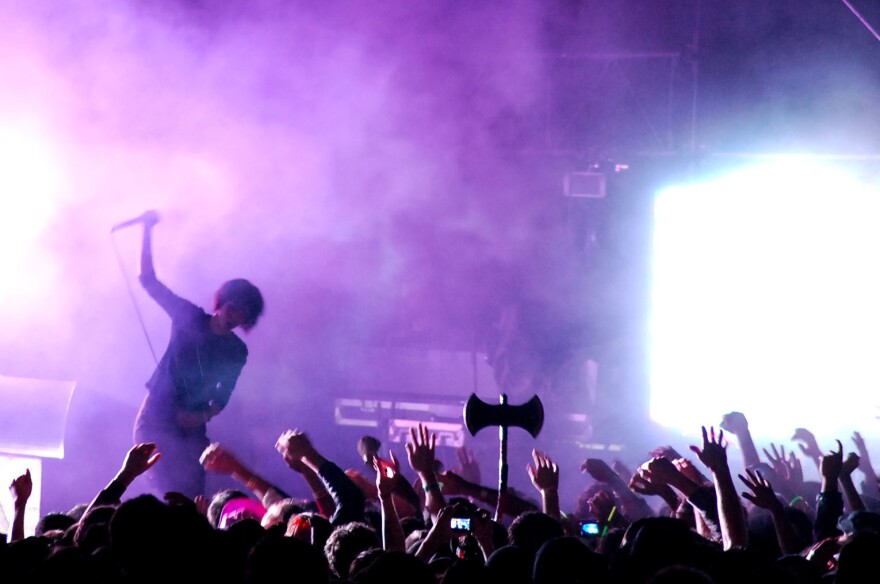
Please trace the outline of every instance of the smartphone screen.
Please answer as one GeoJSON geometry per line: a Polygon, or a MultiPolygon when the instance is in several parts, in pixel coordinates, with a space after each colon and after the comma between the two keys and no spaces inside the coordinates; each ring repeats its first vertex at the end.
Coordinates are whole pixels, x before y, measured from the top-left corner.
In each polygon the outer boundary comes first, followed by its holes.
{"type": "Polygon", "coordinates": [[[462,531],[470,531],[470,518],[454,517],[450,520],[450,525],[453,530],[462,531]]]}
{"type": "Polygon", "coordinates": [[[599,535],[600,531],[599,524],[596,522],[583,522],[581,525],[581,531],[583,535],[588,536],[594,536],[599,535]]]}

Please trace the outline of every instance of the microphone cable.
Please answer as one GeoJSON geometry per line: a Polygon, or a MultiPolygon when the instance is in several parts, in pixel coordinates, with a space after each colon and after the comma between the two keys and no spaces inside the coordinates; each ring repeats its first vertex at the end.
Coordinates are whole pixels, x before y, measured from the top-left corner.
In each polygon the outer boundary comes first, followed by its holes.
{"type": "Polygon", "coordinates": [[[115,232],[111,232],[111,240],[115,255],[129,296],[138,320],[145,337],[148,347],[156,365],[158,365],[158,359],[149,335],[140,309],[138,304],[130,282],[131,278],[126,268],[114,236],[115,232]]]}

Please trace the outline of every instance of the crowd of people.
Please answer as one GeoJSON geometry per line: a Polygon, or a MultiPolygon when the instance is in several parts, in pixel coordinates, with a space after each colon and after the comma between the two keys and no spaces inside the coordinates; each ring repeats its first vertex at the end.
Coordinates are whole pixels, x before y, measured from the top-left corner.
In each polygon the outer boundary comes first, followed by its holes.
{"type": "Polygon", "coordinates": [[[406,447],[406,469],[393,454],[381,457],[378,439],[365,435],[356,446],[366,468],[344,470],[323,455],[302,430],[287,430],[274,446],[289,467],[304,479],[313,495],[308,499],[294,498],[250,469],[226,447],[212,442],[199,459],[205,471],[227,475],[242,485],[240,489],[223,489],[209,496],[167,492],[162,499],[148,493],[125,498],[127,487],[163,460],[161,443],[138,443],[128,451],[119,471],[90,503],[40,517],[34,534],[24,534],[26,505],[32,486],[29,472],[14,478],[10,485],[15,510],[6,543],[0,547],[0,569],[10,582],[160,582],[435,583],[670,583],[719,584],[749,582],[805,583],[874,581],[880,550],[880,489],[865,442],[857,432],[852,437],[855,450],[845,455],[842,442],[823,452],[812,433],[802,427],[793,435],[801,454],[770,443],[760,456],[743,413],[731,412],[715,427],[702,428],[702,444],[690,446],[687,457],[666,444],[649,453],[638,469],[628,469],[619,460],[585,459],[579,473],[563,472],[550,453],[534,451],[527,471],[535,490],[532,496],[510,490],[502,492],[481,484],[479,467],[469,449],[459,448],[458,467],[446,469],[436,456],[436,438],[424,424],[411,428],[406,447]],[[587,482],[577,501],[564,511],[558,494],[561,479],[587,482]],[[819,481],[804,480],[802,458],[816,465],[819,481]],[[728,461],[731,442],[742,455],[742,461],[728,461]]]}

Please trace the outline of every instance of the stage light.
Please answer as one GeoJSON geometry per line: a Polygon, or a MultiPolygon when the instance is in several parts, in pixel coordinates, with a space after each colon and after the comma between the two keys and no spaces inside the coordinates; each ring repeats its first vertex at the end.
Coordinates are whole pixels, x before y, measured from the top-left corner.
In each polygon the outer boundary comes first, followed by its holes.
{"type": "Polygon", "coordinates": [[[718,425],[724,413],[735,410],[745,413],[755,438],[788,442],[798,426],[814,431],[823,447],[832,447],[834,438],[848,441],[854,430],[877,437],[880,399],[880,282],[880,192],[877,187],[860,183],[841,168],[806,157],[765,163],[706,183],[670,188],[658,194],[655,203],[651,343],[650,414],[660,425],[692,435],[703,425],[718,425]]]}
{"type": "Polygon", "coordinates": [[[0,220],[0,272],[7,275],[0,285],[0,300],[26,301],[29,297],[33,303],[33,293],[43,287],[37,281],[46,274],[48,268],[44,251],[40,251],[40,238],[58,211],[62,189],[62,175],[57,152],[53,149],[49,140],[32,127],[6,125],[0,131],[0,220]]]}

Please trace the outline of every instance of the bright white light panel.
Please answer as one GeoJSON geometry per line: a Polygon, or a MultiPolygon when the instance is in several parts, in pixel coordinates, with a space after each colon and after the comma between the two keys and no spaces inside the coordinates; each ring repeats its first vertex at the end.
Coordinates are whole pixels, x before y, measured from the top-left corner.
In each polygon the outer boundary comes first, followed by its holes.
{"type": "Polygon", "coordinates": [[[708,183],[668,189],[657,196],[655,207],[651,343],[651,417],[662,426],[697,435],[701,425],[717,425],[725,412],[736,410],[744,412],[756,437],[787,442],[798,426],[814,431],[824,449],[837,436],[851,449],[851,435],[856,429],[866,436],[878,435],[880,407],[880,192],[856,181],[842,171],[805,158],[761,165],[708,183]]]}

